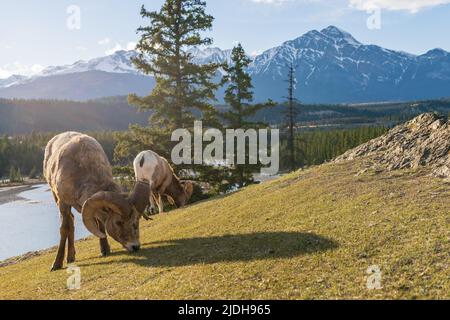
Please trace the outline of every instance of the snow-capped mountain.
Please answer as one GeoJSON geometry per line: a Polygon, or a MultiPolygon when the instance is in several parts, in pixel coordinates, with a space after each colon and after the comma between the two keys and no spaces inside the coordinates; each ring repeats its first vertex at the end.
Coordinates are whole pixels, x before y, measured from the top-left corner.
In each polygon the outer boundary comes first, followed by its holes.
{"type": "MultiPolygon", "coordinates": [[[[277,47],[270,49],[255,57],[248,70],[252,76],[256,101],[271,99],[281,101],[286,94],[286,76],[290,64],[296,67],[297,86],[295,94],[301,101],[319,103],[369,102],[376,101],[425,99],[450,96],[450,53],[440,49],[434,49],[422,55],[416,55],[390,50],[374,45],[365,45],[354,38],[351,34],[331,25],[321,31],[313,30],[293,40],[287,41],[277,47]]],[[[144,95],[150,91],[153,85],[152,79],[139,73],[130,61],[138,54],[134,51],[119,51],[111,55],[86,61],[79,61],[71,65],[47,68],[39,74],[32,77],[0,80],[0,97],[89,99],[111,95],[119,95],[131,92],[144,95]]],[[[222,50],[218,48],[196,48],[189,51],[195,63],[201,64],[213,62],[220,63],[231,61],[231,50],[222,50]]],[[[221,96],[222,91],[217,94],[221,96]]]]}
{"type": "Polygon", "coordinates": [[[332,26],[319,31],[313,30],[296,39],[284,43],[280,46],[269,50],[256,57],[249,71],[252,75],[255,87],[255,93],[260,100],[279,96],[285,91],[285,82],[288,66],[292,64],[296,67],[296,75],[298,83],[296,93],[297,97],[306,102],[324,102],[328,103],[347,102],[358,102],[436,98],[450,95],[448,88],[450,72],[450,54],[442,50],[436,49],[423,55],[417,56],[410,54],[386,49],[375,45],[365,45],[356,40],[349,33],[332,26]]]}
{"type": "Polygon", "coordinates": [[[231,63],[231,55],[232,51],[231,49],[227,50],[222,50],[216,47],[217,48],[203,48],[205,49],[195,48],[191,49],[187,52],[193,56],[193,62],[198,64],[213,63],[231,63]]]}
{"type": "Polygon", "coordinates": [[[18,75],[13,75],[9,77],[4,79],[0,79],[0,89],[2,88],[6,88],[14,85],[19,84],[23,81],[27,79],[27,77],[26,76],[18,75]]]}
{"type": "Polygon", "coordinates": [[[131,59],[137,57],[137,52],[133,51],[118,51],[113,54],[103,57],[96,58],[88,61],[81,60],[74,63],[74,64],[62,66],[53,66],[46,68],[41,72],[37,74],[34,78],[39,77],[51,76],[65,74],[92,71],[100,71],[114,73],[125,73],[138,74],[138,72],[132,64],[131,59]]]}

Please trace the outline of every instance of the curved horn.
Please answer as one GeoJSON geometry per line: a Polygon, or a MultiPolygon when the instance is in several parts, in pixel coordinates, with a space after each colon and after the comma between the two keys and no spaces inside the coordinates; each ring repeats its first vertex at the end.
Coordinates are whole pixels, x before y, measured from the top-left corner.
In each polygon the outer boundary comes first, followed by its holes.
{"type": "Polygon", "coordinates": [[[138,212],[142,214],[148,206],[149,205],[149,201],[150,187],[148,182],[144,181],[139,181],[135,184],[134,188],[129,197],[129,202],[135,207],[138,212]]]}
{"type": "Polygon", "coordinates": [[[107,235],[100,231],[97,220],[104,222],[105,218],[101,216],[105,214],[104,210],[109,209],[114,212],[121,215],[131,215],[131,208],[128,202],[124,197],[117,193],[113,192],[99,192],[94,195],[85,202],[82,208],[82,216],[83,222],[86,227],[89,231],[95,235],[100,238],[105,238],[107,235]]]}

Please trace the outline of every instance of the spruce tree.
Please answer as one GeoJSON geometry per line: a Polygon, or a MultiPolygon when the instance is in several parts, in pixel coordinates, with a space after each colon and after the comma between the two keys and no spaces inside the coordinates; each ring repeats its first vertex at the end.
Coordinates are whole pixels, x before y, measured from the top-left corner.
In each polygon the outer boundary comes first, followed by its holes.
{"type": "Polygon", "coordinates": [[[214,63],[199,65],[194,63],[188,49],[213,43],[211,38],[202,37],[201,33],[212,28],[213,17],[205,12],[206,2],[199,0],[166,0],[162,7],[159,11],[147,11],[143,5],[140,13],[144,19],[148,19],[148,25],[139,27],[137,31],[141,36],[136,48],[139,54],[133,61],[136,67],[145,74],[153,75],[157,84],[148,97],[129,96],[129,102],[145,110],[152,109],[151,123],[170,130],[178,128],[188,128],[193,126],[194,116],[192,110],[197,109],[206,114],[211,114],[212,110],[211,102],[215,99],[214,93],[218,86],[211,80],[220,65],[214,63]]]}
{"type": "MultiPolygon", "coordinates": [[[[250,75],[245,71],[251,62],[251,60],[246,54],[240,42],[236,47],[233,48],[231,57],[232,63],[224,66],[225,76],[223,77],[222,84],[226,85],[224,101],[229,106],[229,110],[220,114],[225,121],[225,127],[232,129],[244,129],[260,127],[265,124],[260,123],[254,123],[249,121],[249,117],[256,114],[261,109],[274,106],[274,103],[270,100],[264,103],[253,104],[252,80],[250,75]]],[[[234,172],[237,184],[241,187],[253,182],[253,172],[256,170],[255,165],[244,164],[236,164],[234,172]]]]}
{"type": "Polygon", "coordinates": [[[287,136],[288,151],[289,155],[288,161],[290,170],[292,171],[296,169],[295,144],[294,146],[295,132],[295,124],[296,118],[298,114],[298,101],[295,97],[294,93],[296,85],[295,70],[294,66],[291,64],[288,70],[288,77],[286,81],[288,84],[288,92],[285,115],[286,120],[287,136]]]}

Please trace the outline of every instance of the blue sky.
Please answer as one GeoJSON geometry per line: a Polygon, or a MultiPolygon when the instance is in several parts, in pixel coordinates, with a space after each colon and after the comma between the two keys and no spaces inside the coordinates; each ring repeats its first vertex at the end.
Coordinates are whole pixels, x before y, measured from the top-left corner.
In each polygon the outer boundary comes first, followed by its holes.
{"type": "MultiPolygon", "coordinates": [[[[254,54],[278,45],[287,40],[295,38],[312,29],[321,29],[329,25],[335,25],[353,34],[355,38],[364,43],[370,43],[416,54],[420,54],[437,47],[450,51],[450,38],[447,33],[450,28],[450,0],[207,0],[208,12],[215,16],[214,29],[209,33],[215,40],[214,45],[223,49],[230,48],[237,42],[241,42],[248,53],[254,54]],[[380,11],[379,29],[368,28],[366,21],[380,11]]],[[[13,73],[32,74],[49,65],[69,64],[81,59],[87,59],[107,54],[122,48],[131,48],[138,38],[135,31],[137,27],[143,23],[139,15],[140,5],[145,4],[148,9],[158,9],[164,0],[39,0],[2,0],[0,6],[0,78],[4,78],[13,73]],[[74,16],[66,11],[74,4],[80,9],[80,29],[71,29],[67,27],[67,20],[74,16]]]]}

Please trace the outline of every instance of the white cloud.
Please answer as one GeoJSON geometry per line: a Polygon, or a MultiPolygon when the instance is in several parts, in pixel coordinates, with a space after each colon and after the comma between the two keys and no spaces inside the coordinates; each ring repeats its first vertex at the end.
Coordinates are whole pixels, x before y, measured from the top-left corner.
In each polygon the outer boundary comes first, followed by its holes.
{"type": "Polygon", "coordinates": [[[376,9],[397,10],[409,11],[411,13],[416,13],[422,9],[450,3],[450,0],[349,0],[350,7],[355,9],[367,11],[376,9]]]}
{"type": "Polygon", "coordinates": [[[2,69],[2,67],[0,67],[0,79],[4,79],[10,77],[11,75],[11,73],[7,71],[2,69]]]}
{"type": "Polygon", "coordinates": [[[0,78],[7,78],[13,75],[18,75],[31,76],[40,72],[45,68],[41,65],[37,64],[29,65],[23,64],[17,61],[13,63],[0,66],[0,78]]]}
{"type": "Polygon", "coordinates": [[[110,55],[113,54],[118,51],[125,50],[129,51],[130,50],[134,50],[136,46],[136,43],[134,42],[129,42],[124,46],[123,46],[119,43],[116,42],[114,47],[107,50],[105,52],[106,55],[110,55]]]}
{"type": "Polygon", "coordinates": [[[128,43],[127,44],[126,49],[129,50],[135,50],[137,44],[134,42],[130,42],[128,43]]]}
{"type": "Polygon", "coordinates": [[[106,37],[106,38],[99,40],[98,43],[100,45],[105,45],[110,43],[111,42],[110,38],[106,37]]]}
{"type": "Polygon", "coordinates": [[[106,55],[110,55],[113,54],[118,51],[123,50],[123,47],[118,43],[116,43],[114,47],[107,50],[105,52],[106,55]]]}

